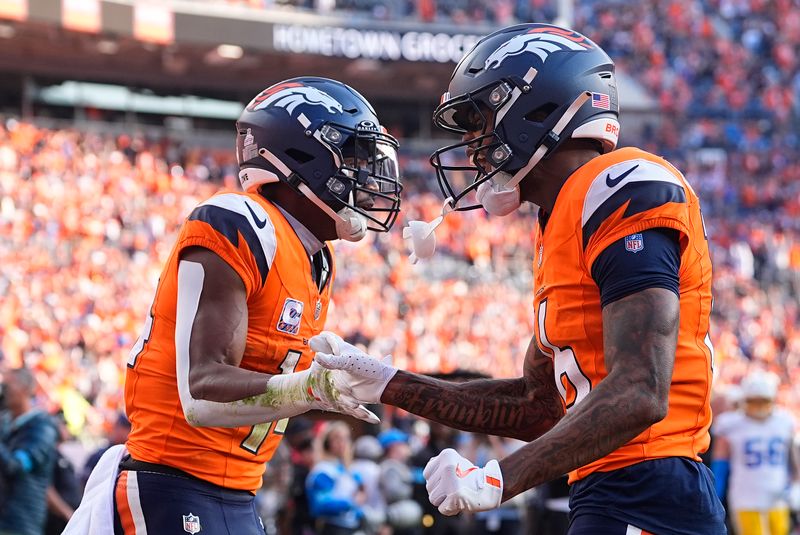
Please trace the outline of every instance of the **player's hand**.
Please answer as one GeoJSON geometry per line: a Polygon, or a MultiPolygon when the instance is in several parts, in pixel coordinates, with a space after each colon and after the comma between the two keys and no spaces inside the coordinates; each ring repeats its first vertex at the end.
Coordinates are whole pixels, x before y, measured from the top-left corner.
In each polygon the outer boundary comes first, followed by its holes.
{"type": "Polygon", "coordinates": [[[335,385],[338,390],[346,393],[363,403],[380,403],[380,399],[386,386],[398,370],[392,366],[391,356],[387,356],[380,360],[371,356],[354,346],[344,341],[338,335],[325,331],[311,338],[309,342],[311,349],[317,352],[315,361],[325,368],[340,373],[334,376],[335,385]]]}
{"type": "Polygon", "coordinates": [[[490,510],[496,508],[501,504],[503,492],[503,478],[498,462],[494,460],[489,461],[484,468],[478,468],[451,448],[444,450],[437,456],[429,460],[423,472],[430,501],[443,515],[451,516],[463,511],[473,512],[490,510]]]}
{"type": "Polygon", "coordinates": [[[317,409],[346,414],[372,424],[380,423],[380,419],[365,407],[347,391],[340,390],[337,385],[347,382],[344,372],[323,368],[315,359],[309,369],[306,392],[317,409]]]}

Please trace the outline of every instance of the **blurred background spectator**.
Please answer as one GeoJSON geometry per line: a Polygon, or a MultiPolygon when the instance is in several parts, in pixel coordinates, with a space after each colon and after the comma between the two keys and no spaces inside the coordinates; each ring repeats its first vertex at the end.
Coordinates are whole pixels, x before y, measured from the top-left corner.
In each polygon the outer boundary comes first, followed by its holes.
{"type": "Polygon", "coordinates": [[[44,528],[47,509],[46,493],[52,481],[53,466],[56,460],[57,428],[50,415],[34,404],[36,384],[33,374],[27,368],[14,368],[3,373],[4,399],[7,411],[0,427],[0,467],[7,486],[7,494],[0,510],[0,533],[4,535],[40,535],[44,528]]]}
{"type": "Polygon", "coordinates": [[[371,435],[362,435],[355,440],[353,446],[353,461],[350,469],[360,482],[365,494],[365,499],[362,509],[364,516],[364,530],[368,533],[383,533],[381,528],[385,525],[387,518],[387,501],[381,489],[382,477],[381,468],[378,463],[384,453],[384,449],[378,439],[371,435]]]}
{"type": "Polygon", "coordinates": [[[387,523],[394,529],[394,533],[398,535],[414,535],[418,533],[422,517],[422,507],[412,499],[415,482],[420,483],[413,474],[409,463],[412,452],[410,444],[409,435],[395,428],[391,428],[378,434],[378,440],[384,451],[384,460],[379,464],[380,472],[379,487],[387,508],[387,523]]]}
{"type": "Polygon", "coordinates": [[[58,432],[55,462],[53,463],[52,481],[46,492],[47,514],[44,532],[45,535],[60,535],[65,528],[67,523],[80,503],[82,496],[83,485],[72,463],[61,451],[61,445],[72,438],[63,416],[63,412],[59,411],[53,418],[58,432]]]}
{"type": "MultiPolygon", "coordinates": [[[[267,535],[274,535],[278,533],[289,533],[291,518],[288,513],[287,508],[291,499],[290,489],[292,481],[292,463],[291,452],[284,444],[275,451],[269,465],[268,469],[263,475],[263,481],[256,498],[256,507],[267,535]]],[[[297,531],[298,535],[303,535],[301,531],[297,531]]]]}
{"type": "Polygon", "coordinates": [[[286,532],[298,535],[313,535],[315,531],[315,523],[309,510],[309,502],[306,487],[306,480],[315,461],[314,440],[314,432],[312,424],[304,417],[299,417],[291,419],[287,429],[284,444],[289,446],[292,472],[287,508],[290,530],[286,532]]]}
{"type": "Polygon", "coordinates": [[[318,460],[311,469],[306,482],[310,513],[316,521],[317,532],[321,535],[342,535],[360,533],[363,517],[361,507],[365,502],[366,496],[360,481],[351,469],[352,455],[352,444],[350,427],[342,421],[328,422],[320,434],[318,441],[321,452],[318,460]]]}

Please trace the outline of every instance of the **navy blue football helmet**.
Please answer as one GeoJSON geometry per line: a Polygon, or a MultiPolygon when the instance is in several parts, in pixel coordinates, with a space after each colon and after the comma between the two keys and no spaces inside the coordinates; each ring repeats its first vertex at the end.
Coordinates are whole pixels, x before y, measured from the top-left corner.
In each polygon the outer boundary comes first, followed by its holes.
{"type": "Polygon", "coordinates": [[[299,77],[276,84],[262,91],[248,104],[237,122],[236,152],[240,169],[239,176],[244,191],[257,191],[261,185],[279,181],[286,183],[316,204],[333,218],[355,211],[366,219],[367,229],[387,232],[399,214],[401,185],[397,157],[398,142],[381,126],[374,110],[366,99],[348,85],[330,79],[314,77],[299,77]],[[358,192],[368,193],[372,199],[371,207],[356,206],[358,192]]]}
{"type": "Polygon", "coordinates": [[[613,61],[601,48],[580,33],[546,24],[523,24],[500,30],[483,38],[464,56],[455,69],[448,88],[434,114],[434,122],[440,128],[454,133],[481,132],[478,137],[440,148],[431,157],[442,192],[456,210],[477,209],[481,204],[469,203],[468,195],[490,178],[507,187],[515,187],[540,160],[549,156],[568,138],[587,138],[597,140],[602,151],[607,152],[616,148],[619,132],[619,108],[613,61]],[[464,159],[463,151],[468,148],[469,160],[466,164],[453,163],[464,159]],[[472,180],[463,180],[465,172],[472,180]]]}

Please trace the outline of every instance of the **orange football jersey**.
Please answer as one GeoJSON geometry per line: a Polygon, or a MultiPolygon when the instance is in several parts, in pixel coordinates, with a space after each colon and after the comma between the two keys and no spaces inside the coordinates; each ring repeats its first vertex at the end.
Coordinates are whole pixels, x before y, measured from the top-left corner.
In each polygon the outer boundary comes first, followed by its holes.
{"type": "Polygon", "coordinates": [[[567,412],[581,401],[607,374],[604,360],[602,314],[599,288],[592,277],[592,265],[600,253],[613,242],[626,238],[626,246],[635,249],[642,245],[634,235],[652,227],[678,230],[680,237],[681,263],[679,268],[680,326],[667,416],[616,451],[571,473],[570,483],[597,471],[608,471],[650,459],[678,456],[699,460],[699,454],[708,448],[711,413],[709,402],[712,377],[713,351],[708,334],[711,308],[711,262],[698,198],[681,173],[663,159],[636,148],[623,148],[595,158],[577,170],[564,184],[544,229],[537,227],[534,266],[534,305],[537,340],[540,350],[553,357],[555,379],[567,412]]]}
{"type": "Polygon", "coordinates": [[[312,277],[311,261],[295,231],[277,208],[259,195],[234,192],[216,194],[195,208],[185,222],[160,279],[143,335],[130,353],[125,388],[126,410],[133,426],[126,446],[134,459],[171,466],[222,487],[252,491],[259,489],[265,466],[282,438],[288,419],[240,428],[191,427],[185,419],[177,388],[175,338],[178,263],[181,251],[193,245],[207,248],[223,258],[241,277],[247,290],[248,326],[242,368],[270,374],[289,373],[306,369],[311,365],[313,353],[308,346],[308,339],[322,330],[325,322],[333,279],[331,252],[331,273],[321,293],[312,277]]]}

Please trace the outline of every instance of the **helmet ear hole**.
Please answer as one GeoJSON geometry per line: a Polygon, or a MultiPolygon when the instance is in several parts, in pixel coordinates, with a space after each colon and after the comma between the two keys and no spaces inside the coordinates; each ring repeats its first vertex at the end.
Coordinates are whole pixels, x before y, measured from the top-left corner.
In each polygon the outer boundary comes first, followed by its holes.
{"type": "Polygon", "coordinates": [[[525,120],[532,122],[540,123],[544,123],[551,114],[558,108],[557,104],[550,102],[542,105],[530,112],[525,116],[525,120]]]}
{"type": "Polygon", "coordinates": [[[286,154],[299,164],[304,164],[309,162],[314,159],[314,156],[296,148],[290,148],[284,151],[286,154]]]}

